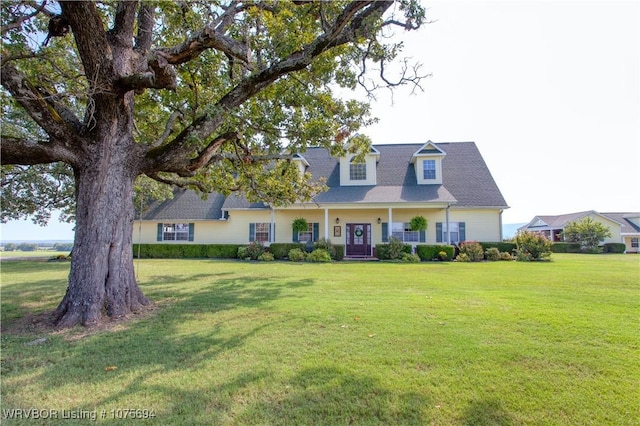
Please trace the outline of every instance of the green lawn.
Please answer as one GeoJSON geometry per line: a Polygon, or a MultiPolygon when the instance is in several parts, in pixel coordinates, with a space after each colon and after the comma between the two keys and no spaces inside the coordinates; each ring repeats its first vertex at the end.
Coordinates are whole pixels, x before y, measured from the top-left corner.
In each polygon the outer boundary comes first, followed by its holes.
{"type": "MultiPolygon", "coordinates": [[[[53,309],[64,294],[69,263],[2,262],[2,423],[35,424],[30,420],[6,420],[16,407],[50,411],[40,416],[96,416],[112,423],[145,423],[140,420],[113,421],[113,417],[155,415],[154,424],[320,425],[637,425],[640,418],[640,359],[639,355],[640,255],[553,255],[553,262],[437,263],[406,264],[377,262],[318,264],[192,260],[143,260],[136,264],[143,291],[158,303],[152,313],[89,334],[80,329],[61,332],[43,331],[30,319],[53,309]],[[41,336],[48,338],[43,344],[27,345],[41,336]]],[[[87,424],[86,418],[63,424],[87,424]]]]}

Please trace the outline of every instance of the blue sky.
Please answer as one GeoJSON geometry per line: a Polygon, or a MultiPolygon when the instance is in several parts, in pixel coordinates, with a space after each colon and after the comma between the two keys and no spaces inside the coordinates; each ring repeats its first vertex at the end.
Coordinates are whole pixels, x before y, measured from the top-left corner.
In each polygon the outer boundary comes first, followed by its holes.
{"type": "MultiPolygon", "coordinates": [[[[404,88],[395,91],[392,98],[382,91],[373,105],[374,114],[381,122],[364,130],[375,143],[401,143],[475,141],[510,207],[503,215],[504,223],[528,222],[535,215],[558,214],[589,210],[606,211],[640,211],[640,30],[640,1],[459,1],[427,1],[428,18],[435,21],[418,31],[402,35],[406,46],[404,54],[423,64],[421,70],[433,75],[421,83],[425,91],[412,94],[404,88]]],[[[73,239],[72,225],[60,224],[55,217],[47,228],[42,228],[23,221],[2,224],[1,239],[73,239]]]]}

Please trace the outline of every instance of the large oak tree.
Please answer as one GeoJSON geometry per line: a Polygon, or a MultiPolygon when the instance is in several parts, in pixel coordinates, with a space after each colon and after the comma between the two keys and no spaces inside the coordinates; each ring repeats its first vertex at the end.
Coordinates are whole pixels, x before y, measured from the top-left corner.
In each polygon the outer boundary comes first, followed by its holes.
{"type": "Polygon", "coordinates": [[[356,130],[370,121],[367,104],[340,99],[334,95],[335,87],[354,88],[358,83],[370,90],[376,87],[420,82],[416,70],[401,66],[393,82],[384,66],[397,56],[402,46],[387,41],[392,28],[417,29],[424,21],[424,11],[414,0],[392,1],[238,1],[63,1],[53,3],[30,1],[2,2],[2,181],[7,217],[32,212],[45,221],[47,209],[16,201],[36,195],[50,202],[50,207],[59,207],[74,197],[76,230],[68,288],[54,315],[58,326],[93,325],[105,316],[122,317],[150,303],[136,284],[131,246],[134,215],[133,186],[142,178],[162,183],[196,188],[202,191],[242,191],[249,197],[278,205],[308,198],[320,188],[307,177],[299,175],[286,156],[310,146],[324,146],[338,153],[347,146],[360,148],[368,143],[356,130]],[[378,80],[369,79],[373,69],[378,80]]]}

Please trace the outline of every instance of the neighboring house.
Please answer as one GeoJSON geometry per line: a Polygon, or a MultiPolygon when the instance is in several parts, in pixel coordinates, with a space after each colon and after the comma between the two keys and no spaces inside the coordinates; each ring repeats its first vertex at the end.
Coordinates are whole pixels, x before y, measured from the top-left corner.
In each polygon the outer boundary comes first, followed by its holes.
{"type": "Polygon", "coordinates": [[[425,144],[375,145],[362,162],[353,162],[354,155],[333,158],[325,148],[312,148],[293,157],[301,171],[308,171],[314,178],[325,177],[328,191],[317,194],[311,201],[283,207],[272,207],[263,203],[250,203],[241,195],[235,194],[227,197],[211,193],[205,201],[191,190],[176,190],[174,199],[151,205],[134,228],[134,241],[145,243],[168,242],[191,242],[203,244],[235,243],[244,244],[254,241],[273,243],[316,241],[320,238],[330,239],[333,244],[344,245],[346,257],[373,256],[373,246],[395,236],[412,245],[453,243],[469,240],[497,242],[502,240],[501,213],[508,207],[474,142],[448,143],[434,143],[430,141],[425,144]],[[410,231],[408,222],[416,215],[424,216],[429,222],[426,231],[410,231]],[[292,221],[303,216],[309,224],[305,232],[293,233],[292,221]]]}
{"type": "Polygon", "coordinates": [[[567,225],[572,222],[579,221],[587,217],[608,227],[612,236],[602,241],[605,243],[625,243],[627,253],[639,253],[640,227],[640,212],[614,213],[599,213],[593,210],[554,216],[536,216],[526,225],[520,228],[519,231],[531,231],[541,233],[554,242],[563,241],[561,236],[562,232],[567,225]]]}

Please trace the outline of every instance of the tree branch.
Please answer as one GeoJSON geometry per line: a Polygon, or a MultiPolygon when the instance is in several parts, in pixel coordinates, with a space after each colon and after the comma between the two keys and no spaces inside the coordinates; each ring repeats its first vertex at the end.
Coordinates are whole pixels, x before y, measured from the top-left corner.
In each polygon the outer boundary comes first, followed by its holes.
{"type": "Polygon", "coordinates": [[[207,165],[222,146],[228,141],[241,139],[241,135],[236,132],[228,132],[215,138],[206,148],[202,150],[196,158],[190,161],[190,164],[186,168],[187,170],[192,171],[197,170],[207,165]]]}
{"type": "Polygon", "coordinates": [[[2,85],[12,96],[41,127],[55,140],[72,140],[75,135],[75,130],[70,122],[69,124],[28,80],[25,75],[11,64],[4,63],[0,75],[2,85]]]}
{"type": "Polygon", "coordinates": [[[143,3],[138,13],[138,27],[135,48],[138,52],[144,53],[148,52],[151,47],[152,41],[154,21],[155,19],[155,6],[150,2],[143,2],[143,3]]]}
{"type": "Polygon", "coordinates": [[[29,14],[20,17],[4,25],[0,26],[0,36],[4,36],[9,30],[20,28],[23,23],[34,17],[45,9],[46,1],[44,1],[39,5],[35,4],[30,6],[36,9],[35,11],[29,14]]]}
{"type": "Polygon", "coordinates": [[[61,161],[76,165],[77,159],[75,153],[62,145],[45,141],[35,141],[3,136],[1,145],[0,146],[1,164],[4,165],[18,164],[23,165],[30,165],[51,163],[61,161]]]}

